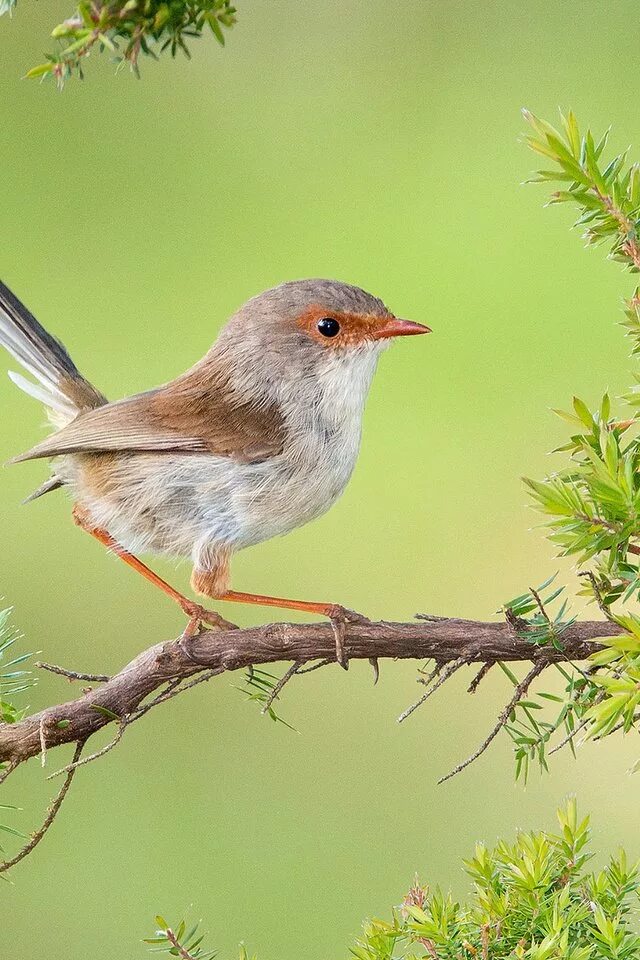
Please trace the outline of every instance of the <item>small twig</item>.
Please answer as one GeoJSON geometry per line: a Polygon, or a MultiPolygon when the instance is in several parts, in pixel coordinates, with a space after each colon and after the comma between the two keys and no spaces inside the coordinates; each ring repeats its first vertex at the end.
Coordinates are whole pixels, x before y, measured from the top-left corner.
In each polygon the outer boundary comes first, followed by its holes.
{"type": "Polygon", "coordinates": [[[467,692],[473,695],[484,678],[495,664],[494,662],[484,663],[467,688],[467,692]]]}
{"type": "Polygon", "coordinates": [[[106,746],[82,759],[76,759],[75,755],[71,763],[66,766],[59,769],[47,777],[47,781],[65,773],[69,774],[73,772],[79,767],[87,764],[103,756],[114,748],[120,742],[128,724],[127,717],[120,719],[118,730],[115,737],[106,746]]]}
{"type": "Polygon", "coordinates": [[[605,602],[595,576],[592,571],[579,572],[578,576],[588,578],[590,582],[594,595],[594,597],[600,610],[607,620],[618,625],[618,622],[605,602]]]}
{"type": "Polygon", "coordinates": [[[284,687],[289,681],[298,671],[298,664],[295,660],[288,669],[273,687],[261,711],[262,715],[265,715],[271,707],[274,701],[278,698],[280,693],[284,687]]]}
{"type": "Polygon", "coordinates": [[[68,769],[66,778],[60,790],[48,810],[44,821],[40,827],[31,837],[26,845],[12,858],[0,864],[0,873],[5,872],[26,857],[38,845],[53,822],[66,796],[76,771],[84,744],[84,740],[77,744],[73,757],[73,760],[68,769]]]}
{"type": "Polygon", "coordinates": [[[545,668],[545,663],[536,663],[516,687],[513,696],[500,714],[497,723],[483,742],[473,754],[459,764],[447,774],[438,780],[439,785],[443,783],[459,773],[481,756],[506,723],[511,713],[519,701],[528,689],[531,683],[545,668]]]}
{"type": "Polygon", "coordinates": [[[529,586],[529,591],[535,600],[541,614],[548,624],[550,625],[551,621],[546,611],[542,600],[539,594],[535,588],[529,586]]]}
{"type": "Polygon", "coordinates": [[[160,693],[152,700],[138,709],[135,713],[131,715],[127,722],[127,726],[136,721],[146,714],[152,708],[173,698],[178,695],[190,689],[219,675],[224,672],[224,668],[217,668],[203,672],[189,682],[182,685],[182,678],[172,681],[165,690],[160,693]]]}
{"type": "MultiPolygon", "coordinates": [[[[552,755],[556,753],[574,739],[576,735],[589,725],[591,718],[586,717],[556,745],[549,751],[549,755],[552,755]]],[[[600,690],[593,701],[593,705],[595,705],[603,700],[606,695],[605,690],[600,690]]]]}
{"type": "Polygon", "coordinates": [[[428,687],[439,674],[442,668],[442,664],[436,660],[434,667],[426,677],[417,677],[418,682],[428,687]]]}
{"type": "Polygon", "coordinates": [[[434,623],[445,622],[451,619],[450,617],[435,615],[424,613],[416,613],[413,618],[420,620],[430,622],[436,622],[434,623]]]}
{"type": "Polygon", "coordinates": [[[195,960],[192,954],[187,951],[179,942],[174,932],[168,927],[164,932],[167,938],[178,955],[183,960],[195,960]]]}
{"type": "Polygon", "coordinates": [[[7,763],[7,766],[2,770],[0,770],[0,785],[7,779],[16,768],[19,764],[20,760],[15,760],[7,763]]]}
{"type": "Polygon", "coordinates": [[[70,680],[78,680],[88,682],[96,682],[105,683],[111,680],[110,675],[98,674],[90,674],[77,672],[49,663],[39,661],[35,663],[36,667],[65,677],[70,680]]]}
{"type": "Polygon", "coordinates": [[[297,670],[298,675],[309,673],[335,662],[335,660],[330,659],[326,658],[318,661],[304,668],[301,668],[297,670]]]}
{"type": "Polygon", "coordinates": [[[404,721],[434,693],[455,672],[460,668],[469,663],[469,656],[464,656],[452,661],[444,666],[439,673],[438,678],[434,684],[427,689],[423,696],[409,707],[398,717],[397,722],[400,723],[404,721]]]}

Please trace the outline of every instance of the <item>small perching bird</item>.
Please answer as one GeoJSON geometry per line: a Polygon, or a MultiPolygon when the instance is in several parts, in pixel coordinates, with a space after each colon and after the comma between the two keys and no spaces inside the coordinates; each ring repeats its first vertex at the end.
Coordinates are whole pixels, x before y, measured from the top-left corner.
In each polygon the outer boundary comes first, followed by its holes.
{"type": "Polygon", "coordinates": [[[331,618],[336,633],[338,658],[344,665],[340,639],[348,611],[336,604],[299,601],[231,591],[229,563],[233,552],[287,532],[323,514],[342,493],[354,469],[359,449],[364,404],[380,353],[394,337],[428,333],[429,327],[395,317],[380,300],[354,286],[335,281],[314,279],[284,283],[251,299],[232,316],[205,357],[183,375],[161,387],[111,403],[79,373],[63,345],[47,332],[7,287],[0,283],[0,342],[35,380],[11,372],[9,377],[21,389],[44,404],[56,431],[14,461],[51,457],[54,473],[29,500],[64,485],[71,490],[76,522],[178,602],[189,618],[188,634],[194,633],[201,621],[220,625],[223,618],[180,594],[139,560],[134,554],[143,551],[193,559],[192,587],[198,594],[215,599],[271,605],[317,613],[331,618]]]}

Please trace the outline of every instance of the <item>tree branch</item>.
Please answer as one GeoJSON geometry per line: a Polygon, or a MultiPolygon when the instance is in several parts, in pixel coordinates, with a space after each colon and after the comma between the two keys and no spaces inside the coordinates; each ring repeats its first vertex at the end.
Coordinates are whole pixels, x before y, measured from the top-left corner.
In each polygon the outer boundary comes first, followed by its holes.
{"type": "MultiPolygon", "coordinates": [[[[190,640],[188,653],[176,640],[160,643],[145,650],[119,672],[98,687],[84,692],[77,699],[47,708],[14,724],[0,724],[0,762],[9,765],[0,776],[0,782],[21,763],[41,752],[41,728],[47,728],[46,745],[48,750],[69,742],[84,742],[105,725],[121,717],[135,718],[137,712],[147,712],[146,698],[158,690],[157,703],[167,699],[162,688],[169,683],[174,690],[176,683],[206,671],[224,672],[280,661],[295,661],[299,666],[312,661],[335,660],[335,639],[329,623],[298,624],[278,623],[232,631],[205,631],[190,640]]],[[[436,660],[440,665],[463,659],[469,662],[526,661],[547,665],[555,662],[585,659],[598,648],[597,639],[622,631],[613,623],[602,621],[587,621],[571,625],[562,635],[563,651],[548,646],[536,646],[517,634],[509,624],[457,619],[452,618],[403,623],[371,622],[348,624],[345,639],[345,654],[351,660],[377,658],[436,660]]]]}

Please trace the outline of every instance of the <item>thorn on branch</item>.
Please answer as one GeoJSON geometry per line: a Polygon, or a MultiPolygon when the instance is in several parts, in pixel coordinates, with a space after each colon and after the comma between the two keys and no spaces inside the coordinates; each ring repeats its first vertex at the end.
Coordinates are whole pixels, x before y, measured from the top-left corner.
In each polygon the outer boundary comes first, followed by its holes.
{"type": "Polygon", "coordinates": [[[52,824],[59,811],[68,791],[80,761],[81,752],[84,746],[84,741],[80,741],[76,746],[72,762],[66,769],[67,775],[60,790],[48,809],[45,819],[39,829],[34,832],[29,840],[13,858],[0,863],[0,873],[4,873],[29,855],[40,842],[52,824]]]}
{"type": "Polygon", "coordinates": [[[372,668],[373,674],[373,684],[377,685],[379,678],[379,665],[378,658],[374,657],[370,657],[368,661],[372,668]]]}
{"type": "Polygon", "coordinates": [[[547,664],[541,662],[534,665],[520,683],[516,686],[513,696],[501,712],[497,722],[494,727],[476,751],[447,774],[438,780],[438,785],[443,783],[459,773],[481,756],[507,722],[510,715],[535,678],[544,670],[547,664]]]}

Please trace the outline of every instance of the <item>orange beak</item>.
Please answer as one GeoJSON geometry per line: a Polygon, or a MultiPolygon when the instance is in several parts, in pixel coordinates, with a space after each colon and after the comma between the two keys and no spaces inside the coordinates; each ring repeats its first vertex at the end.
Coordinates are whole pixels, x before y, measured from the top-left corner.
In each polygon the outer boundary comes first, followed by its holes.
{"type": "Polygon", "coordinates": [[[433,331],[429,327],[416,322],[400,319],[394,317],[390,317],[377,326],[370,335],[374,339],[382,339],[403,336],[409,336],[429,333],[433,331]]]}

